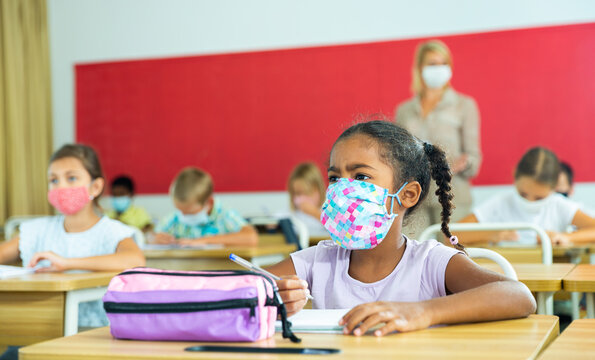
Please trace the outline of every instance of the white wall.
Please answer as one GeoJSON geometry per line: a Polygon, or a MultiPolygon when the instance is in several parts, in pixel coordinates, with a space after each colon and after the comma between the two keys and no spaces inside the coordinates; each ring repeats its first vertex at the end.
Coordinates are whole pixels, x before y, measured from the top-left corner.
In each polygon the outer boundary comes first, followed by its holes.
{"type": "MultiPolygon", "coordinates": [[[[554,25],[595,21],[595,1],[585,0],[505,0],[497,1],[455,0],[448,1],[438,0],[399,1],[393,0],[362,1],[358,0],[309,0],[297,1],[275,0],[48,0],[48,12],[51,61],[54,133],[54,148],[75,139],[74,65],[80,63],[139,58],[218,53],[362,42],[554,25]]],[[[285,195],[280,193],[261,193],[257,194],[221,194],[222,198],[227,199],[240,210],[261,209],[265,206],[273,210],[287,205],[285,195]]],[[[167,198],[163,196],[147,196],[137,199],[158,213],[167,198]]],[[[595,204],[595,186],[586,185],[588,199],[595,204]]],[[[477,190],[474,194],[492,194],[494,187],[477,190]]]]}

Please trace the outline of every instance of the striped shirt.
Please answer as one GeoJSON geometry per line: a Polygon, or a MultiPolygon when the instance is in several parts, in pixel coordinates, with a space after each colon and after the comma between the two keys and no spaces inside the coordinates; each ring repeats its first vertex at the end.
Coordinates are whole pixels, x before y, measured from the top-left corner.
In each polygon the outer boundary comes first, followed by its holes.
{"type": "Polygon", "coordinates": [[[197,238],[215,235],[238,232],[249,223],[235,210],[224,209],[219,202],[215,200],[213,208],[208,217],[208,221],[206,224],[191,226],[182,223],[177,212],[170,215],[160,221],[155,232],[164,232],[173,235],[177,238],[197,238]]]}

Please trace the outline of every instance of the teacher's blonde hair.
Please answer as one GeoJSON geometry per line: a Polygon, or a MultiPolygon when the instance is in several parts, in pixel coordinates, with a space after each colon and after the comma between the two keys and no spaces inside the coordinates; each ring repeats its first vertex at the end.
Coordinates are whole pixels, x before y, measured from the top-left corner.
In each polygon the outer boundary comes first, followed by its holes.
{"type": "Polygon", "coordinates": [[[445,43],[437,39],[433,39],[419,44],[416,50],[412,72],[412,76],[411,91],[416,95],[420,93],[422,89],[421,66],[425,56],[429,52],[436,52],[442,54],[447,59],[447,63],[452,67],[452,58],[451,53],[449,49],[445,43]]]}

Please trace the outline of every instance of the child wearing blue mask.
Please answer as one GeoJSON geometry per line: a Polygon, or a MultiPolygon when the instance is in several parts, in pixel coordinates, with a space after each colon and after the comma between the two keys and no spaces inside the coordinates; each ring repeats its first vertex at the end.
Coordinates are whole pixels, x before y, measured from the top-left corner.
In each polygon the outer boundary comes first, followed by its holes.
{"type": "Polygon", "coordinates": [[[373,335],[381,336],[394,331],[409,331],[426,328],[433,325],[496,320],[527,316],[535,310],[535,301],[525,285],[480,267],[466,256],[464,248],[450,232],[448,224],[452,211],[451,174],[444,152],[435,146],[421,141],[399,126],[385,121],[370,121],[354,125],[343,132],[331,150],[328,173],[329,183],[321,219],[332,240],[321,241],[318,245],[292,254],[290,258],[270,268],[276,275],[294,275],[277,282],[289,313],[295,313],[305,306],[307,293],[311,290],[314,309],[351,308],[340,322],[346,334],[363,335],[368,329],[380,325],[373,335]],[[427,195],[432,177],[436,182],[438,189],[436,194],[442,207],[442,231],[455,248],[448,247],[434,240],[421,243],[402,235],[403,220],[416,209],[427,195]]]}
{"type": "Polygon", "coordinates": [[[146,210],[133,204],[134,190],[134,183],[130,177],[126,176],[118,176],[111,182],[111,200],[112,210],[108,211],[107,214],[110,218],[120,221],[128,225],[138,228],[144,232],[149,232],[152,228],[152,221],[151,217],[146,210]]]}
{"type": "MultiPolygon", "coordinates": [[[[561,170],[558,158],[552,151],[542,147],[533,147],[525,153],[518,164],[515,171],[515,189],[492,198],[475,208],[472,214],[466,217],[462,222],[528,222],[538,225],[546,230],[553,244],[558,245],[576,244],[591,242],[595,239],[595,220],[580,209],[578,204],[555,192],[561,170]],[[566,232],[571,224],[579,230],[571,233],[566,232]]],[[[463,234],[465,242],[490,242],[505,245],[516,244],[529,246],[536,245],[537,241],[535,233],[531,231],[504,231],[502,232],[487,232],[467,233],[463,234]]]]}
{"type": "Polygon", "coordinates": [[[236,211],[223,208],[219,202],[213,198],[213,182],[209,174],[199,169],[193,167],[189,167],[182,170],[175,178],[170,189],[170,194],[177,209],[174,213],[164,219],[158,224],[154,238],[151,242],[159,244],[172,244],[176,243],[183,246],[194,246],[206,244],[241,245],[255,245],[259,242],[256,230],[243,219],[236,211]]]}

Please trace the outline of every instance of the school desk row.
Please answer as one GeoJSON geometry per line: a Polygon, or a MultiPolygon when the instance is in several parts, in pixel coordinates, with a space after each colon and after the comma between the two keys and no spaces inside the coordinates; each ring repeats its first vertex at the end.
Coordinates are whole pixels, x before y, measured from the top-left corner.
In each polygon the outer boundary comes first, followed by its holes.
{"type": "MultiPolygon", "coordinates": [[[[393,334],[380,338],[368,335],[360,337],[335,334],[298,334],[302,339],[301,344],[293,344],[276,333],[273,338],[254,343],[209,344],[216,345],[268,348],[273,347],[329,348],[340,349],[340,354],[325,356],[329,358],[354,359],[370,358],[377,359],[427,359],[431,358],[452,359],[550,359],[570,358],[575,359],[590,359],[595,351],[595,319],[576,320],[559,336],[559,323],[557,317],[548,315],[532,315],[527,318],[521,319],[439,327],[409,333],[393,334]]],[[[207,358],[228,359],[303,359],[303,355],[232,353],[188,352],[183,350],[189,346],[208,345],[203,343],[116,340],[111,337],[108,326],[63,338],[48,341],[19,349],[19,358],[23,360],[59,359],[64,360],[87,359],[133,360],[144,359],[203,359],[207,358]]]]}
{"type": "MultiPolygon", "coordinates": [[[[69,273],[35,274],[0,280],[0,347],[8,345],[26,345],[53,338],[71,335],[77,332],[78,303],[101,298],[108,283],[115,273],[97,272],[88,273],[69,273]]],[[[587,294],[587,317],[595,318],[593,293],[595,293],[595,265],[555,264],[548,265],[538,264],[512,264],[520,280],[527,285],[530,290],[537,294],[538,302],[538,313],[552,315],[552,309],[548,304],[554,292],[563,289],[574,292],[587,294]]],[[[221,250],[205,250],[219,253],[222,258],[233,252],[249,260],[253,260],[262,252],[269,254],[271,249],[257,250],[266,246],[260,246],[256,248],[230,248],[225,252],[221,250]]],[[[496,271],[502,271],[493,264],[483,265],[496,271]]],[[[226,265],[220,268],[234,268],[233,264],[227,260],[226,265]]],[[[285,249],[285,255],[294,249],[285,249]]],[[[199,265],[194,269],[201,269],[199,265]]]]}
{"type": "MultiPolygon", "coordinates": [[[[552,251],[555,262],[568,262],[576,264],[584,262],[595,264],[595,243],[593,244],[575,245],[553,246],[552,251]]],[[[532,247],[501,247],[478,243],[473,245],[473,247],[481,247],[496,251],[506,258],[510,263],[542,263],[541,247],[536,246],[532,247]]],[[[327,239],[329,237],[310,237],[309,242],[310,246],[315,246],[319,241],[327,239]]]]}

